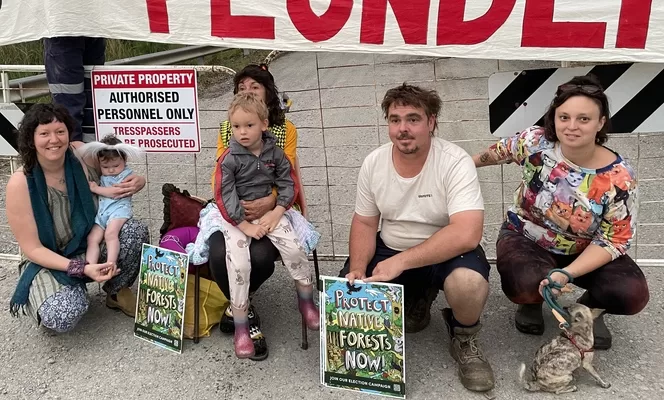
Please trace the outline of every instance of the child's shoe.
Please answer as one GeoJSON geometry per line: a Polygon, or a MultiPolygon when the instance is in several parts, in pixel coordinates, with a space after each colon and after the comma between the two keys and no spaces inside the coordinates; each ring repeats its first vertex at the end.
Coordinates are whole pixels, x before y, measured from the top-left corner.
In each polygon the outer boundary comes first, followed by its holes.
{"type": "Polygon", "coordinates": [[[319,330],[320,326],[320,316],[319,311],[312,299],[302,300],[301,298],[299,301],[299,310],[303,317],[307,326],[311,330],[319,330]]]}
{"type": "Polygon", "coordinates": [[[253,342],[249,334],[248,325],[241,326],[243,327],[237,326],[235,327],[234,340],[235,355],[240,359],[252,357],[255,353],[254,346],[253,342]]]}

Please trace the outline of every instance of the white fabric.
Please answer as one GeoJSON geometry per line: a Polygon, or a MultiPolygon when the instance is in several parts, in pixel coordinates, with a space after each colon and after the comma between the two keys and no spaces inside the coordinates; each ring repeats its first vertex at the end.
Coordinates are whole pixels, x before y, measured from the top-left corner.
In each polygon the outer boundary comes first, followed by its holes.
{"type": "MultiPolygon", "coordinates": [[[[249,248],[252,238],[247,236],[237,227],[222,219],[221,223],[226,247],[226,264],[229,278],[230,300],[233,307],[245,310],[248,304],[251,266],[250,252],[249,248]]],[[[266,235],[279,251],[285,267],[293,279],[303,285],[309,285],[313,282],[310,264],[306,253],[286,216],[282,216],[276,228],[266,235]]]]}
{"type": "Polygon", "coordinates": [[[291,1],[277,0],[188,1],[182,0],[155,1],[119,0],[16,0],[3,2],[0,12],[0,46],[58,36],[85,36],[194,45],[209,45],[234,48],[274,49],[290,51],[334,51],[513,60],[622,61],[664,63],[664,2],[643,0],[629,3],[614,0],[541,2],[521,0],[517,2],[480,0],[438,2],[390,1],[381,11],[380,2],[335,1],[330,13],[330,0],[291,1]]]}
{"type": "Polygon", "coordinates": [[[420,174],[412,178],[402,178],[395,169],[392,159],[393,143],[385,144],[368,155],[364,161],[358,177],[356,205],[355,212],[362,216],[372,216],[381,215],[381,237],[386,245],[395,250],[402,251],[420,244],[442,228],[448,225],[450,215],[463,211],[484,209],[483,200],[475,166],[470,156],[459,146],[439,138],[432,138],[432,144],[424,166],[420,174]]]}

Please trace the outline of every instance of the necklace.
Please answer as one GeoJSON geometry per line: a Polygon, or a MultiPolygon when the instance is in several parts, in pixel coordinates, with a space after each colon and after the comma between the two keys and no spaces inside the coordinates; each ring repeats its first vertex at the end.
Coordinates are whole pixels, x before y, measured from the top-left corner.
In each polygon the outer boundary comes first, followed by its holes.
{"type": "Polygon", "coordinates": [[[61,177],[59,178],[55,178],[52,176],[49,177],[52,179],[57,179],[57,182],[60,184],[65,184],[65,179],[64,172],[63,172],[61,177]]]}

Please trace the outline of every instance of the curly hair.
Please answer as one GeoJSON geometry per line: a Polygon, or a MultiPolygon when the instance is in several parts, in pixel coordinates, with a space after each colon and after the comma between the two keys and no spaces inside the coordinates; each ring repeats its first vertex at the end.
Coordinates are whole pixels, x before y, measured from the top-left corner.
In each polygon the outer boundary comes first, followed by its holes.
{"type": "Polygon", "coordinates": [[[576,76],[566,83],[559,86],[555,95],[544,117],[544,134],[546,139],[550,142],[558,142],[555,126],[555,110],[569,99],[576,96],[584,96],[594,101],[599,108],[600,116],[605,118],[605,122],[603,126],[597,133],[595,139],[596,144],[601,145],[607,142],[608,138],[607,132],[610,132],[610,118],[609,101],[598,79],[592,75],[587,76],[576,76]]]}
{"type": "Polygon", "coordinates": [[[244,111],[257,114],[258,118],[262,121],[268,119],[268,111],[266,105],[260,100],[258,96],[253,93],[237,93],[228,109],[228,119],[230,120],[232,115],[239,108],[243,109],[244,111]]]}
{"type": "MultiPolygon", "coordinates": [[[[381,105],[385,120],[388,118],[389,109],[392,105],[407,106],[423,109],[428,117],[434,116],[436,118],[440,112],[442,101],[440,97],[435,90],[426,90],[420,87],[403,83],[402,85],[388,90],[385,95],[381,105]]],[[[434,131],[438,128],[437,121],[434,124],[434,131]]]]}
{"type": "Polygon", "coordinates": [[[19,124],[17,137],[18,151],[23,168],[25,174],[29,174],[37,164],[37,153],[35,145],[35,132],[39,125],[45,125],[54,122],[62,122],[66,127],[70,136],[73,132],[75,123],[68,111],[64,106],[52,103],[37,103],[30,107],[19,124]]]}
{"type": "MultiPolygon", "coordinates": [[[[105,149],[98,152],[97,156],[100,161],[107,160],[111,160],[120,157],[126,162],[127,157],[125,153],[115,150],[105,149]]],[[[99,142],[108,145],[113,145],[120,144],[123,142],[114,135],[115,134],[110,134],[103,137],[99,142]]]]}
{"type": "Polygon", "coordinates": [[[239,90],[239,85],[245,78],[251,78],[260,84],[265,88],[266,96],[265,102],[269,113],[268,121],[270,126],[276,126],[284,124],[285,120],[285,115],[281,105],[278,89],[275,83],[273,75],[269,72],[266,64],[249,64],[234,76],[234,94],[237,94],[239,90]]]}

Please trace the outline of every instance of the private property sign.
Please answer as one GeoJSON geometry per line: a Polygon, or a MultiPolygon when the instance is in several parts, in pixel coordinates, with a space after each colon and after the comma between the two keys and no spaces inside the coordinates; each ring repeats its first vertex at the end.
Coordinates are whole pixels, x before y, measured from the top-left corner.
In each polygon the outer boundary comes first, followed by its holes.
{"type": "Polygon", "coordinates": [[[113,70],[106,69],[99,71],[92,70],[91,76],[97,141],[108,134],[114,134],[124,142],[138,147],[147,152],[200,152],[200,137],[197,94],[196,71],[191,69],[131,70],[113,70]]]}
{"type": "Polygon", "coordinates": [[[100,0],[33,0],[5,2],[0,10],[0,46],[45,37],[82,35],[159,42],[300,51],[321,51],[393,53],[442,57],[589,61],[664,62],[664,1],[646,0],[260,0],[115,0],[111,2],[100,0]]]}

